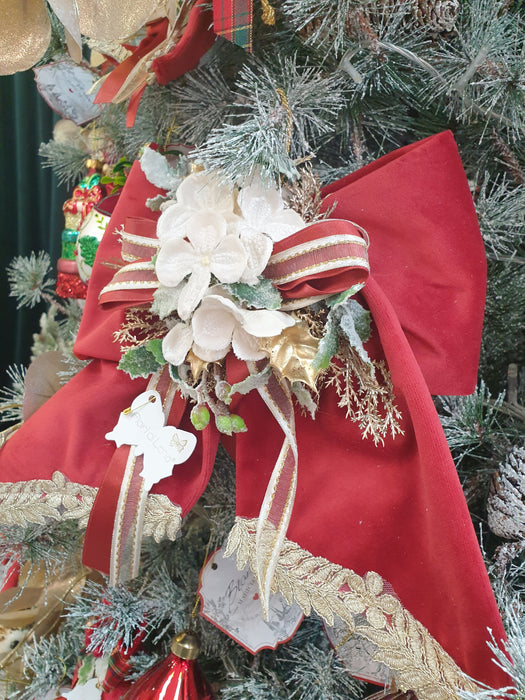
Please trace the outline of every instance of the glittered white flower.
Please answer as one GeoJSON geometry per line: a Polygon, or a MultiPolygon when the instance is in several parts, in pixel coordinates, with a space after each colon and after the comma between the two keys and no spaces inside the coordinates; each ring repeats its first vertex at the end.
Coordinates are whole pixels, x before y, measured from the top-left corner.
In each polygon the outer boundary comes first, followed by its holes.
{"type": "Polygon", "coordinates": [[[240,279],[241,282],[252,285],[256,284],[259,276],[265,269],[272,252],[273,246],[272,240],[265,234],[255,230],[241,220],[230,224],[228,228],[229,232],[238,236],[246,252],[247,260],[245,269],[240,279]]]}
{"type": "Polygon", "coordinates": [[[171,364],[177,366],[183,363],[193,343],[193,333],[190,323],[179,322],[172,327],[162,341],[162,352],[165,359],[171,364]]]}
{"type": "Polygon", "coordinates": [[[203,212],[192,215],[184,224],[184,234],[186,238],[171,238],[162,243],[156,261],[156,272],[159,282],[165,287],[176,287],[189,275],[187,280],[180,293],[177,306],[178,315],[183,320],[188,319],[192,312],[196,308],[209,286],[212,273],[221,283],[233,283],[239,281],[246,267],[246,254],[243,246],[236,235],[227,235],[227,222],[221,215],[210,212],[203,212]]]}
{"type": "Polygon", "coordinates": [[[204,172],[190,174],[184,179],[177,189],[176,196],[176,203],[170,205],[162,213],[157,223],[157,236],[162,243],[171,238],[184,238],[185,223],[197,212],[209,211],[221,215],[228,221],[235,219],[233,190],[228,186],[223,184],[212,174],[204,172]]]}
{"type": "Polygon", "coordinates": [[[222,294],[211,294],[205,297],[192,317],[191,323],[178,323],[168,333],[163,340],[162,346],[164,357],[171,363],[177,365],[182,363],[190,349],[204,361],[212,362],[225,358],[231,347],[240,360],[262,360],[266,355],[259,350],[259,338],[279,335],[284,328],[294,325],[294,320],[288,315],[282,312],[269,310],[247,310],[239,308],[232,299],[222,294]]]}
{"type": "Polygon", "coordinates": [[[273,310],[248,310],[240,308],[227,296],[216,294],[210,294],[204,298],[201,304],[192,316],[193,350],[197,356],[206,361],[213,361],[221,359],[228,353],[230,346],[237,357],[242,360],[261,360],[267,355],[259,350],[259,339],[280,334],[284,328],[294,325],[294,320],[287,314],[273,310]]]}
{"type": "Polygon", "coordinates": [[[286,207],[279,191],[274,189],[265,189],[260,182],[254,181],[239,192],[237,200],[246,228],[266,234],[275,242],[282,240],[303,228],[307,225],[300,215],[292,209],[286,207]]]}

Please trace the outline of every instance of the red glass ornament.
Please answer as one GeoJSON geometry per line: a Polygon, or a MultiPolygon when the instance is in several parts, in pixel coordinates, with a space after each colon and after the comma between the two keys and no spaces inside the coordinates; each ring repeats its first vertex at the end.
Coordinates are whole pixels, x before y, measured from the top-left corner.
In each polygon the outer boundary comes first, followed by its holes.
{"type": "Polygon", "coordinates": [[[177,635],[172,643],[171,652],[167,658],[158,662],[141,677],[123,696],[121,700],[214,700],[214,696],[211,688],[201,671],[196,660],[199,652],[198,635],[188,630],[177,635]]]}

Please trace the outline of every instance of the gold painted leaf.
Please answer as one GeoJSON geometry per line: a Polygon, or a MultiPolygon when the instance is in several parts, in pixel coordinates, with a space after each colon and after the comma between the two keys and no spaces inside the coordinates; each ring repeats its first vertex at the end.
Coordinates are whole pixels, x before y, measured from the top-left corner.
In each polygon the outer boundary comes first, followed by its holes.
{"type": "Polygon", "coordinates": [[[314,369],[313,360],[317,352],[319,341],[311,335],[305,324],[298,322],[293,326],[284,329],[280,335],[261,339],[260,344],[260,349],[269,355],[270,364],[278,370],[282,376],[293,382],[298,381],[306,384],[316,390],[316,380],[319,370],[314,369]]]}

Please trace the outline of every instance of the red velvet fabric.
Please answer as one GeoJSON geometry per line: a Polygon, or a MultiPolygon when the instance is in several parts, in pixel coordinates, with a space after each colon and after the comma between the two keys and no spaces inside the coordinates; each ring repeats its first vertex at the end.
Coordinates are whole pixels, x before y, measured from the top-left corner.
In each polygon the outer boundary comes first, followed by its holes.
{"type": "MultiPolygon", "coordinates": [[[[296,411],[299,458],[298,492],[287,537],[311,552],[363,574],[370,569],[378,572],[391,584],[402,602],[430,631],[468,674],[497,688],[509,680],[490,659],[486,628],[491,627],[497,639],[504,634],[456,472],[429,393],[469,393],[474,388],[482,323],[485,277],[485,259],[469,191],[452,135],[446,132],[399,150],[327,188],[327,206],[336,201],[335,217],[351,219],[369,232],[372,275],[362,294],[373,316],[373,334],[367,348],[374,358],[387,358],[405,434],[376,447],[371,440],[363,440],[356,425],[345,419],[332,391],[324,390],[315,422],[296,411]]],[[[113,427],[119,412],[145,387],[145,380],[131,380],[114,366],[121,354],[112,336],[123,320],[122,306],[98,306],[98,293],[114,273],[105,263],[118,259],[119,243],[113,232],[129,216],[153,216],[143,203],[157,192],[135,164],[99,249],[76,348],[78,356],[97,358],[32,416],[0,452],[1,478],[7,482],[49,477],[57,468],[73,481],[99,486],[115,447],[102,436],[113,427]]],[[[249,431],[227,442],[237,465],[237,514],[249,518],[257,517],[268,479],[282,444],[282,432],[258,395],[237,397],[231,409],[244,417],[249,431]]],[[[212,464],[218,436],[210,430],[199,441],[195,456],[154,487],[188,511],[205,486],[212,464]]],[[[190,429],[186,411],[181,426],[190,429]]]]}
{"type": "MultiPolygon", "coordinates": [[[[120,347],[112,334],[124,323],[125,305],[98,304],[98,297],[102,288],[112,280],[116,264],[121,265],[119,232],[127,217],[159,218],[145,206],[146,199],[162,192],[147,181],[139,166],[136,162],[132,168],[124,191],[116,205],[105,234],[98,248],[81,325],[75,348],[76,355],[82,359],[94,359],[39,409],[7,443],[0,453],[1,478],[6,482],[33,479],[49,479],[56,470],[63,472],[73,482],[99,487],[115,451],[115,444],[104,437],[116,424],[118,416],[147,385],[147,379],[131,380],[127,374],[116,367],[120,357],[120,347]]],[[[218,434],[211,428],[204,431],[190,460],[176,467],[171,478],[153,486],[152,493],[164,493],[185,512],[190,510],[203,492],[212,469],[218,442],[218,434]]],[[[193,431],[187,410],[180,424],[181,429],[193,431]]],[[[173,411],[177,411],[181,399],[177,395],[173,411]]],[[[112,535],[109,531],[106,535],[108,545],[112,535]]]]}
{"type": "Polygon", "coordinates": [[[164,85],[197,67],[201,58],[211,47],[216,39],[212,27],[212,12],[206,8],[207,0],[199,0],[190,11],[187,24],[182,37],[170,52],[152,61],[152,68],[160,85],[164,85]]]}

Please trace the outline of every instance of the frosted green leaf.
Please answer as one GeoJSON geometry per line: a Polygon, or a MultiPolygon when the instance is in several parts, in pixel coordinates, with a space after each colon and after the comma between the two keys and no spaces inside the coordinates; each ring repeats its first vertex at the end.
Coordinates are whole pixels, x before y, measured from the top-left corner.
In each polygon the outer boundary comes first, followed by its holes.
{"type": "Polygon", "coordinates": [[[365,362],[370,362],[370,358],[363,346],[363,341],[366,341],[370,335],[370,313],[354,300],[350,298],[342,308],[339,323],[342,331],[351,345],[365,362]]]}
{"type": "Polygon", "coordinates": [[[280,293],[269,280],[261,277],[256,285],[250,285],[243,283],[239,283],[223,285],[234,297],[240,301],[245,302],[253,308],[280,309],[282,301],[280,293]]]}
{"type": "Polygon", "coordinates": [[[271,368],[269,363],[261,372],[249,375],[247,378],[231,386],[227,403],[231,403],[231,396],[236,393],[243,395],[248,394],[250,391],[266,384],[271,373],[271,368]]]}
{"type": "Polygon", "coordinates": [[[314,369],[327,369],[333,356],[337,353],[339,345],[339,336],[337,324],[334,320],[332,314],[329,314],[325,328],[325,334],[319,343],[318,350],[315,357],[314,356],[313,365],[314,369]]]}
{"type": "Polygon", "coordinates": [[[152,354],[160,366],[166,364],[166,360],[163,355],[162,348],[162,339],[155,338],[148,341],[146,345],[146,349],[152,354]]]}
{"type": "Polygon", "coordinates": [[[326,304],[330,307],[335,307],[343,303],[350,297],[356,294],[362,288],[362,284],[357,284],[344,291],[327,299],[326,300],[326,304]]]}
{"type": "Polygon", "coordinates": [[[318,407],[308,390],[302,382],[292,382],[292,392],[299,403],[302,409],[308,412],[311,418],[315,420],[315,415],[318,407]]]}
{"type": "Polygon", "coordinates": [[[139,347],[130,349],[121,359],[118,365],[118,369],[125,371],[133,379],[139,377],[147,378],[152,374],[159,369],[159,364],[152,353],[147,350],[144,345],[139,347]]]}
{"type": "Polygon", "coordinates": [[[167,317],[177,309],[178,300],[184,283],[183,283],[177,287],[171,287],[159,286],[153,295],[153,302],[151,306],[151,311],[163,319],[167,317]]]}

